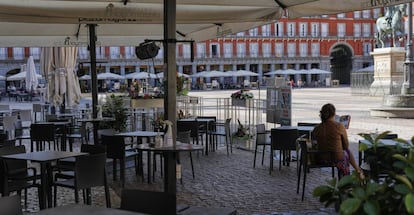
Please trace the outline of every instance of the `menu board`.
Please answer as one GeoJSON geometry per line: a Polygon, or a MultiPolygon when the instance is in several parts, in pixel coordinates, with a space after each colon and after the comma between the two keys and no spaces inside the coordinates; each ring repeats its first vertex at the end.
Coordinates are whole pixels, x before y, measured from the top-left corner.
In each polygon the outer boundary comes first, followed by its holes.
{"type": "Polygon", "coordinates": [[[287,125],[290,126],[292,121],[291,118],[291,87],[282,87],[280,88],[267,88],[267,93],[266,116],[266,121],[269,123],[275,123],[283,125],[287,125]]]}

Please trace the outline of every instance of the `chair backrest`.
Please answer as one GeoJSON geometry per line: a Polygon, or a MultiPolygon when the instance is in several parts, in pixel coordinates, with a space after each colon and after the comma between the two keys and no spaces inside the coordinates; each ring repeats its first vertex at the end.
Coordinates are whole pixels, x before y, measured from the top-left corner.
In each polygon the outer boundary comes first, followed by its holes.
{"type": "Polygon", "coordinates": [[[267,137],[265,128],[265,124],[256,124],[256,144],[263,144],[267,142],[267,137]]]}
{"type": "Polygon", "coordinates": [[[40,124],[31,124],[30,129],[30,135],[31,141],[55,141],[55,134],[56,132],[55,125],[51,124],[42,124],[38,123],[40,124]]]}
{"type": "Polygon", "coordinates": [[[90,154],[97,154],[106,153],[106,147],[102,145],[97,145],[85,144],[81,144],[81,148],[80,151],[82,152],[86,152],[90,154]]]}
{"type": "Polygon", "coordinates": [[[105,135],[111,136],[115,134],[116,133],[115,129],[110,128],[108,129],[101,129],[97,130],[98,140],[100,143],[102,140],[102,136],[105,135]]]}
{"type": "Polygon", "coordinates": [[[225,121],[224,126],[226,137],[227,138],[230,140],[232,139],[231,136],[231,129],[230,124],[232,119],[231,118],[227,118],[225,121]]]}
{"type": "MultiPolygon", "coordinates": [[[[211,131],[216,131],[216,126],[215,124],[217,120],[217,117],[215,116],[199,116],[195,119],[209,119],[214,120],[212,121],[214,122],[209,124],[209,128],[207,128],[211,131]]],[[[205,131],[205,128],[204,129],[205,131]]]]}
{"type": "Polygon", "coordinates": [[[26,121],[31,122],[32,120],[32,110],[20,110],[19,113],[21,122],[22,121],[26,121]]]}
{"type": "Polygon", "coordinates": [[[11,196],[5,196],[0,198],[0,202],[1,214],[12,215],[23,215],[21,203],[21,197],[18,195],[15,195],[11,196]]]}
{"type": "Polygon", "coordinates": [[[13,139],[14,137],[14,124],[17,120],[17,116],[4,116],[3,119],[3,129],[5,132],[6,130],[9,135],[9,139],[13,139]]]}
{"type": "Polygon", "coordinates": [[[335,152],[331,151],[324,151],[313,149],[312,148],[312,147],[308,145],[305,139],[304,139],[297,140],[301,150],[301,156],[303,164],[301,164],[309,168],[313,168],[332,167],[336,167],[335,158],[335,152]]]}
{"type": "Polygon", "coordinates": [[[15,137],[21,137],[23,134],[24,133],[23,129],[22,122],[21,120],[17,120],[14,124],[15,130],[15,137]]]}
{"type": "Polygon", "coordinates": [[[106,147],[107,155],[108,158],[118,159],[126,157],[125,156],[125,146],[124,137],[120,136],[108,135],[103,135],[101,136],[102,140],[102,145],[106,147]]]}
{"type": "Polygon", "coordinates": [[[162,215],[169,214],[168,209],[176,206],[175,197],[170,194],[165,192],[145,191],[133,189],[123,189],[121,196],[121,204],[120,209],[125,210],[143,213],[155,215],[162,215]]]}
{"type": "Polygon", "coordinates": [[[183,131],[177,132],[176,142],[177,141],[178,141],[182,143],[186,143],[190,144],[191,142],[191,130],[187,130],[189,131],[183,131]]]}
{"type": "Polygon", "coordinates": [[[81,156],[76,157],[75,168],[75,176],[78,189],[82,189],[89,188],[97,186],[105,186],[106,177],[106,168],[105,170],[106,162],[106,153],[101,153],[99,154],[93,154],[81,156]]]}
{"type": "Polygon", "coordinates": [[[178,120],[177,123],[177,132],[186,131],[190,130],[191,132],[191,137],[194,138],[198,138],[199,132],[199,122],[195,121],[182,121],[178,120]]]}
{"type": "Polygon", "coordinates": [[[296,150],[297,146],[296,141],[298,137],[298,130],[293,128],[272,128],[271,131],[271,142],[273,149],[278,150],[296,150]]]}
{"type": "MultiPolygon", "coordinates": [[[[14,172],[16,173],[21,171],[25,173],[26,173],[27,169],[27,161],[23,160],[5,159],[1,159],[0,162],[0,169],[1,169],[0,173],[1,175],[10,174],[10,172],[14,172]]],[[[24,145],[20,145],[22,146],[16,146],[4,147],[0,148],[0,156],[7,155],[15,154],[26,153],[26,150],[24,145]]]]}
{"type": "Polygon", "coordinates": [[[37,112],[38,113],[42,112],[42,105],[41,104],[33,103],[32,108],[33,112],[37,112]]]}
{"type": "Polygon", "coordinates": [[[58,119],[56,114],[46,114],[45,116],[45,120],[49,122],[49,121],[53,121],[58,119]]]}

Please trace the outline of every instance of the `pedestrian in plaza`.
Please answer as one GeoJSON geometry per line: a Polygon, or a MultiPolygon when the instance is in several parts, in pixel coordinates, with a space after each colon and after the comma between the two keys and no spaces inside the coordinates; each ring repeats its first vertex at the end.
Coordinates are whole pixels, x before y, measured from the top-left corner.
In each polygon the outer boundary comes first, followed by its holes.
{"type": "MultiPolygon", "coordinates": [[[[345,128],[343,124],[338,122],[335,120],[336,112],[335,106],[329,103],[322,106],[320,113],[321,123],[313,129],[313,137],[317,144],[318,150],[325,151],[329,151],[334,152],[334,161],[339,172],[340,176],[349,175],[350,171],[349,164],[358,172],[361,178],[365,178],[361,169],[357,164],[352,153],[349,149],[349,143],[347,133],[345,128]]],[[[324,157],[324,154],[317,158],[319,163],[331,162],[331,157],[327,153],[324,157]]]]}

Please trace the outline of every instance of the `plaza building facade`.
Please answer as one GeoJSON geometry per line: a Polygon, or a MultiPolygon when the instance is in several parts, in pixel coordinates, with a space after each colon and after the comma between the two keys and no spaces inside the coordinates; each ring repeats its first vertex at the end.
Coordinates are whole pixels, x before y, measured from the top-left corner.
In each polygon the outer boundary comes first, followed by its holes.
{"type": "MultiPolygon", "coordinates": [[[[265,80],[265,74],[272,71],[286,69],[303,70],[302,74],[285,75],[286,79],[296,81],[300,80],[308,84],[322,80],[325,75],[305,73],[307,69],[317,68],[331,72],[331,79],[339,80],[339,84],[349,84],[351,72],[358,69],[372,65],[374,61],[370,55],[376,45],[375,37],[376,29],[375,20],[383,14],[383,9],[377,9],[329,15],[306,17],[292,20],[283,18],[276,22],[254,28],[247,31],[233,34],[202,42],[197,42],[192,45],[188,43],[178,43],[176,52],[177,72],[192,75],[202,71],[210,71],[214,70],[223,71],[248,70],[254,72],[258,76],[244,77],[232,77],[210,78],[205,79],[193,78],[191,86],[195,87],[201,82],[209,82],[213,79],[219,80],[223,87],[226,83],[233,84],[248,79],[249,81],[263,84],[265,80]]],[[[135,47],[97,47],[97,73],[110,72],[125,76],[130,73],[142,71],[146,71],[158,73],[163,71],[163,51],[162,44],[157,44],[161,47],[158,54],[154,59],[140,60],[135,56],[135,47]]],[[[41,47],[0,47],[0,75],[9,76],[18,72],[29,56],[33,56],[40,72],[39,60],[41,51],[41,47]]],[[[79,62],[88,74],[89,71],[89,53],[86,47],[79,47],[79,62]]]]}

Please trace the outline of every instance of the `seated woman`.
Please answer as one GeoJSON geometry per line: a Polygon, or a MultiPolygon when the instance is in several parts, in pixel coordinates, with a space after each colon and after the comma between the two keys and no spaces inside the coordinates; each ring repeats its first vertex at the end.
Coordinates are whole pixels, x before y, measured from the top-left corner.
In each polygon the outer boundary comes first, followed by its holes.
{"type": "MultiPolygon", "coordinates": [[[[361,169],[357,164],[352,153],[349,149],[349,144],[346,130],[343,124],[335,121],[336,110],[333,104],[328,103],[323,106],[320,111],[320,117],[322,122],[314,128],[313,133],[313,137],[317,142],[319,150],[325,151],[329,151],[334,152],[333,156],[334,161],[339,172],[340,176],[349,175],[350,171],[349,165],[350,163],[359,174],[362,179],[364,177],[363,173],[361,169]]],[[[330,159],[330,157],[323,156],[319,158],[321,163],[325,160],[330,159]]]]}

